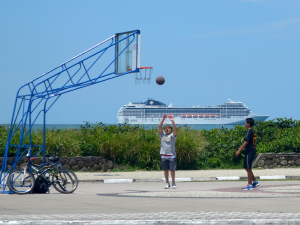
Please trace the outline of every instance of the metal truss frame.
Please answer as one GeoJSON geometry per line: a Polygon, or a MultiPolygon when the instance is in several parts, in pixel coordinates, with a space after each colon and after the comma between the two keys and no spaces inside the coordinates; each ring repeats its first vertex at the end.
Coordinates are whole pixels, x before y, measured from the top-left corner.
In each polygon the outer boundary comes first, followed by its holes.
{"type": "Polygon", "coordinates": [[[117,39],[117,34],[109,38],[87,50],[35,79],[20,87],[17,93],[7,140],[2,165],[0,177],[0,186],[4,189],[0,193],[7,193],[6,189],[6,178],[11,170],[15,169],[18,162],[30,146],[34,145],[39,148],[35,156],[41,152],[43,153],[43,161],[45,164],[46,142],[46,117],[47,113],[56,101],[64,94],[99,83],[125,75],[131,73],[135,73],[139,72],[139,67],[132,71],[125,72],[121,74],[116,74],[116,61],[120,55],[126,53],[126,51],[133,42],[138,40],[138,36],[141,30],[131,31],[129,35],[120,40],[117,39]],[[32,136],[33,126],[39,118],[43,121],[43,142],[40,146],[32,142],[32,136]],[[16,153],[11,167],[8,172],[7,167],[8,155],[11,150],[16,153]],[[104,57],[105,53],[111,52],[112,49],[111,59],[101,64],[100,62],[104,57]],[[118,43],[126,39],[128,44],[121,49],[116,50],[118,43]]]}

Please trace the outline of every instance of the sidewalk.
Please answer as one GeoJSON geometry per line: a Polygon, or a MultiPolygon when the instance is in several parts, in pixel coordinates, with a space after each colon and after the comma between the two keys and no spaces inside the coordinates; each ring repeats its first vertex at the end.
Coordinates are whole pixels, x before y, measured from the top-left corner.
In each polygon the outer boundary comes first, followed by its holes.
{"type": "MultiPolygon", "coordinates": [[[[132,172],[76,172],[79,182],[98,182],[111,183],[134,182],[159,182],[163,181],[163,171],[134,171],[132,172]]],[[[176,181],[205,181],[228,180],[240,180],[247,179],[247,175],[245,169],[240,169],[234,170],[231,169],[227,170],[180,170],[176,171],[176,181]]],[[[279,169],[253,169],[254,174],[258,179],[262,179],[266,180],[271,179],[300,179],[300,168],[281,168],[279,169]]]]}

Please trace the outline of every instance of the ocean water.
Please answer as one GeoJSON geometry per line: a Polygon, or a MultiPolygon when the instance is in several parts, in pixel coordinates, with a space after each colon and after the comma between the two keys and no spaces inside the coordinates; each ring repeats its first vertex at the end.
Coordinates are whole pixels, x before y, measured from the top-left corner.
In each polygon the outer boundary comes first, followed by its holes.
{"type": "MultiPolygon", "coordinates": [[[[178,127],[188,127],[191,129],[200,130],[204,129],[208,130],[218,128],[218,129],[225,128],[230,129],[234,128],[234,125],[178,125],[178,127]]],[[[79,129],[85,124],[46,124],[46,129],[55,129],[53,130],[62,129],[79,129]]],[[[158,127],[158,125],[141,125],[146,129],[157,129],[158,127]]],[[[33,125],[33,127],[34,130],[41,130],[43,129],[43,125],[41,124],[37,124],[33,125]]],[[[104,124],[107,125],[119,125],[117,124],[104,124]]],[[[132,126],[134,126],[133,124],[132,126]]]]}

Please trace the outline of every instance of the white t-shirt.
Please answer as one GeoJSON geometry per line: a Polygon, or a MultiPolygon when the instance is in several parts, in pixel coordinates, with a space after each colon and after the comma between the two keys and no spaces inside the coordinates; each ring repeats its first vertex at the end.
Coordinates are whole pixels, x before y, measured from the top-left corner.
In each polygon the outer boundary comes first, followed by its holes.
{"type": "Polygon", "coordinates": [[[176,157],[175,144],[177,137],[172,133],[168,135],[163,131],[160,135],[161,141],[161,146],[160,153],[162,156],[163,157],[169,158],[174,158],[176,157]]]}

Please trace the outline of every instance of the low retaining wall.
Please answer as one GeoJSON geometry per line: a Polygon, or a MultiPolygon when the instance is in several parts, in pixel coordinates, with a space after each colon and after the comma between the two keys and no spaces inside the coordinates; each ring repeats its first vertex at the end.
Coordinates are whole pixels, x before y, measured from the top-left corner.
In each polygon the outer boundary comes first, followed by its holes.
{"type": "MultiPolygon", "coordinates": [[[[109,171],[113,169],[117,169],[121,167],[110,160],[107,160],[100,156],[96,157],[97,156],[89,156],[87,157],[60,157],[60,161],[64,169],[70,169],[78,171],[109,171]]],[[[291,168],[300,166],[300,153],[259,153],[252,165],[253,168],[287,168],[291,167],[291,168]]],[[[23,168],[21,167],[25,166],[24,160],[27,158],[23,157],[17,164],[17,166],[23,168]]],[[[8,157],[8,168],[9,170],[15,157],[8,157]]],[[[42,164],[42,158],[40,157],[36,159],[34,161],[35,164],[42,164]]],[[[2,165],[3,157],[0,157],[0,166],[2,165]]]]}
{"type": "MultiPolygon", "coordinates": [[[[112,160],[107,160],[100,156],[99,157],[89,156],[87,157],[60,157],[60,161],[64,169],[70,169],[80,171],[109,171],[112,169],[116,169],[120,167],[116,164],[114,164],[112,160]]],[[[21,167],[25,166],[24,160],[27,158],[23,158],[18,161],[17,166],[23,168],[21,167]]],[[[8,157],[8,169],[10,169],[13,161],[15,157],[8,157]]],[[[40,157],[32,161],[36,164],[42,164],[42,157],[40,157]]],[[[3,157],[0,157],[0,165],[2,166],[3,157]]]]}
{"type": "Polygon", "coordinates": [[[253,168],[287,168],[291,167],[291,168],[300,166],[300,153],[259,153],[252,165],[253,168]]]}

